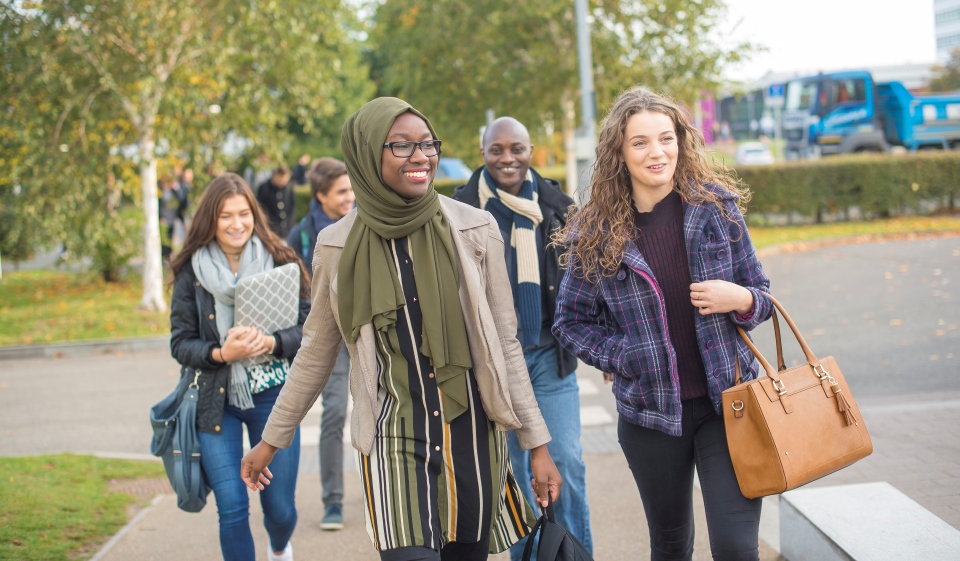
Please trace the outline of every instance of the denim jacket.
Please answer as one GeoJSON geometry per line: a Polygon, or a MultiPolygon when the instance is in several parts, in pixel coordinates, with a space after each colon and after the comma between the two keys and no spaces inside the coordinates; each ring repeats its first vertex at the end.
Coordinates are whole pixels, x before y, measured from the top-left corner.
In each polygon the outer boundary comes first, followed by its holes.
{"type": "MultiPolygon", "coordinates": [[[[596,283],[580,278],[568,269],[560,285],[553,333],[560,343],[584,362],[614,376],[613,387],[619,413],[629,422],[676,436],[681,434],[681,407],[676,354],[669,339],[663,295],[651,269],[633,242],[628,242],[621,265],[614,275],[601,277],[596,283]]],[[[737,326],[749,331],[770,317],[773,303],[763,294],[769,290],[769,282],[756,255],[743,218],[736,206],[736,195],[716,186],[709,186],[721,199],[733,221],[727,220],[713,204],[698,205],[684,202],[684,233],[692,281],[725,280],[747,288],[754,296],[753,309],[748,315],[738,316],[735,312],[702,316],[695,311],[697,339],[707,377],[709,395],[717,412],[721,414],[721,392],[734,385],[736,359],[739,355],[743,380],[755,379],[759,368],[756,359],[737,333],[737,326]]]]}

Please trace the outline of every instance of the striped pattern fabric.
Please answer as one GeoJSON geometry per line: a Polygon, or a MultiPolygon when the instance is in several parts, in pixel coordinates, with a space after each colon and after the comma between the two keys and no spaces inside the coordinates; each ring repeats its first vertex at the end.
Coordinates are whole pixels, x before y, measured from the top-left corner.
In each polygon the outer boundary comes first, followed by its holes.
{"type": "MultiPolygon", "coordinates": [[[[633,242],[628,242],[622,263],[616,273],[595,283],[576,277],[569,268],[560,285],[553,333],[561,345],[589,365],[614,375],[613,388],[619,412],[628,422],[675,436],[681,435],[681,403],[675,350],[670,343],[663,293],[650,267],[633,242]]],[[[748,381],[756,377],[759,366],[753,354],[736,333],[737,325],[749,331],[770,317],[773,303],[762,294],[769,291],[769,282],[756,255],[745,224],[732,195],[719,187],[709,186],[719,194],[735,222],[727,221],[713,204],[695,205],[684,202],[684,235],[692,282],[715,279],[733,282],[748,289],[754,295],[754,310],[749,316],[740,317],[735,313],[702,316],[695,312],[695,326],[700,353],[707,376],[708,393],[719,415],[721,411],[721,392],[734,384],[736,356],[744,367],[743,378],[748,381]]]]}
{"type": "Polygon", "coordinates": [[[513,215],[513,224],[511,230],[511,252],[508,258],[512,260],[515,278],[510,278],[514,291],[514,298],[518,311],[518,325],[524,347],[534,346],[538,344],[542,325],[542,300],[540,284],[540,264],[538,252],[538,226],[544,220],[538,202],[538,189],[529,168],[524,182],[517,197],[497,188],[485,167],[479,179],[480,208],[491,212],[494,216],[513,215]]]}
{"type": "Polygon", "coordinates": [[[531,509],[524,500],[512,475],[504,433],[498,432],[486,416],[472,370],[466,377],[469,410],[449,423],[444,422],[442,396],[429,361],[419,350],[422,344],[422,318],[411,258],[406,249],[405,237],[390,242],[406,305],[399,309],[396,324],[386,333],[378,332],[379,411],[373,452],[369,456],[356,452],[364,492],[366,527],[374,546],[380,551],[412,546],[421,546],[439,550],[449,542],[472,543],[489,540],[489,552],[501,552],[526,535],[535,519],[531,509]]]}

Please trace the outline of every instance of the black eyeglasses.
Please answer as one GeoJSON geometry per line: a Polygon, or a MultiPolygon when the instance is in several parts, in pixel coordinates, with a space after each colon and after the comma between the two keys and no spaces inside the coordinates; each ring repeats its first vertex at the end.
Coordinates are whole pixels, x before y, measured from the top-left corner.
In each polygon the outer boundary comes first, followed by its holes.
{"type": "Polygon", "coordinates": [[[419,142],[402,141],[385,143],[383,147],[389,147],[393,156],[401,158],[409,158],[414,154],[416,147],[419,146],[424,156],[429,157],[438,156],[441,152],[441,140],[428,140],[419,142]]]}

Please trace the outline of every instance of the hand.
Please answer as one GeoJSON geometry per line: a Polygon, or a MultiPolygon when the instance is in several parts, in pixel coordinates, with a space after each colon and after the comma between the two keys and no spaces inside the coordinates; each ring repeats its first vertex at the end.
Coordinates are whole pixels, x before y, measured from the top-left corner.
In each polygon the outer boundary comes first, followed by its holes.
{"type": "Polygon", "coordinates": [[[690,291],[691,303],[699,309],[700,315],[727,313],[733,311],[741,315],[749,313],[753,307],[753,294],[745,288],[731,282],[719,280],[708,280],[703,282],[690,284],[690,291]]]}
{"type": "Polygon", "coordinates": [[[228,330],[226,338],[221,348],[221,354],[225,362],[233,362],[245,358],[257,356],[265,352],[260,331],[254,328],[248,327],[233,327],[228,330]]]}
{"type": "Polygon", "coordinates": [[[613,374],[604,372],[603,374],[602,372],[603,378],[603,380],[605,384],[613,381],[613,374]]]}
{"type": "Polygon", "coordinates": [[[260,331],[260,342],[262,346],[265,350],[264,353],[273,353],[276,346],[276,341],[275,337],[271,334],[265,334],[260,331]]]}
{"type": "Polygon", "coordinates": [[[560,490],[562,486],[562,478],[549,453],[545,444],[531,450],[531,470],[533,474],[532,486],[541,506],[545,508],[551,502],[556,502],[559,497],[560,490]]]}
{"type": "Polygon", "coordinates": [[[240,475],[242,480],[250,489],[255,491],[264,489],[266,485],[269,485],[272,474],[268,467],[278,449],[278,448],[262,440],[242,458],[241,463],[240,475]]]}

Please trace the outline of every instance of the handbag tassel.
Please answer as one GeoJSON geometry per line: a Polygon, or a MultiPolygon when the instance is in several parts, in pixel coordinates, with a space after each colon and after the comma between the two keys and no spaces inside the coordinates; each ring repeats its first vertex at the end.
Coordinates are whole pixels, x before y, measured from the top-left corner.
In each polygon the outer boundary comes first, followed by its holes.
{"type": "Polygon", "coordinates": [[[852,411],[849,403],[846,399],[840,388],[834,385],[834,394],[837,400],[838,409],[844,416],[847,426],[854,425],[857,421],[852,411]]]}

